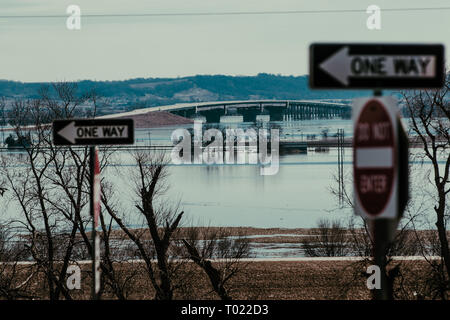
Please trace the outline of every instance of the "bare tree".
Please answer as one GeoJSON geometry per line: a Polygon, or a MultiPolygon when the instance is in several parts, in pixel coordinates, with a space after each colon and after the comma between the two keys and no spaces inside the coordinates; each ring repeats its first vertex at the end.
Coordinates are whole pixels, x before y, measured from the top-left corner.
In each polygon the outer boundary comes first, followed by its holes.
{"type": "Polygon", "coordinates": [[[436,268],[441,273],[440,277],[445,286],[441,286],[441,298],[445,299],[448,298],[448,291],[450,287],[450,259],[449,238],[447,230],[447,225],[449,217],[448,210],[448,195],[450,192],[450,101],[449,97],[450,87],[450,74],[447,74],[445,84],[443,88],[434,90],[426,90],[403,92],[403,100],[410,117],[410,126],[416,137],[423,149],[423,156],[431,162],[431,177],[430,182],[433,184],[435,201],[434,209],[436,216],[435,224],[438,236],[443,267],[436,268]]]}
{"type": "MultiPolygon", "coordinates": [[[[77,115],[82,117],[83,111],[78,108],[90,99],[92,92],[79,93],[76,84],[64,82],[42,87],[39,91],[39,98],[32,100],[17,100],[13,103],[10,114],[19,141],[27,141],[22,146],[22,152],[18,155],[6,155],[2,156],[3,170],[13,197],[21,208],[24,219],[16,219],[15,223],[21,227],[26,239],[30,255],[46,278],[46,284],[42,286],[47,290],[49,299],[72,298],[65,282],[67,269],[77,256],[73,256],[77,249],[79,254],[85,251],[92,256],[92,247],[86,229],[91,220],[85,213],[89,199],[90,187],[89,183],[88,148],[57,147],[52,144],[51,131],[49,125],[54,119],[71,118],[77,115]],[[10,167],[10,163],[23,164],[19,169],[10,167]]],[[[114,278],[112,272],[104,272],[108,276],[114,278]]],[[[97,99],[93,103],[95,115],[97,99]]]]}
{"type": "Polygon", "coordinates": [[[18,235],[14,232],[14,228],[10,224],[0,223],[0,299],[14,300],[17,299],[30,299],[34,298],[29,289],[33,280],[36,275],[36,269],[31,265],[21,265],[17,262],[27,257],[26,251],[22,243],[17,240],[18,235]]]}
{"type": "Polygon", "coordinates": [[[135,247],[127,245],[129,239],[125,233],[121,232],[116,232],[113,229],[114,218],[107,212],[117,212],[116,201],[111,200],[115,198],[112,185],[102,178],[102,187],[103,203],[107,204],[106,210],[101,210],[99,217],[101,230],[100,234],[101,242],[101,266],[102,274],[101,289],[99,295],[100,297],[108,287],[119,300],[126,300],[132,292],[134,284],[136,286],[136,277],[140,275],[140,271],[130,260],[134,258],[134,253],[135,247]]]}
{"type": "MultiPolygon", "coordinates": [[[[24,227],[24,231],[28,233],[29,249],[34,260],[46,276],[49,299],[59,299],[62,293],[66,299],[70,299],[70,294],[64,286],[64,278],[68,267],[77,229],[76,225],[69,226],[59,215],[56,208],[48,200],[56,196],[48,178],[51,173],[51,165],[54,161],[56,154],[49,149],[51,142],[50,134],[45,126],[51,118],[51,111],[43,107],[41,99],[26,101],[15,101],[12,112],[15,116],[15,132],[19,139],[23,137],[28,137],[29,144],[23,146],[26,158],[22,160],[24,167],[20,170],[11,170],[8,166],[4,166],[4,171],[10,187],[23,212],[25,220],[19,222],[24,227]],[[21,124],[25,122],[34,126],[33,136],[30,132],[25,132],[21,124]],[[64,252],[60,258],[56,252],[64,252]]],[[[71,218],[71,213],[64,211],[65,218],[71,218]]],[[[4,160],[11,163],[11,158],[4,160]]]]}
{"type": "Polygon", "coordinates": [[[303,242],[302,246],[307,256],[316,257],[324,256],[328,257],[345,256],[350,253],[348,230],[345,228],[339,220],[318,219],[317,227],[309,232],[309,238],[303,242]]]}
{"type": "Polygon", "coordinates": [[[111,216],[121,229],[138,248],[139,257],[145,261],[145,269],[155,291],[155,300],[172,300],[174,292],[182,284],[174,280],[179,276],[179,269],[182,263],[179,259],[171,254],[174,245],[173,238],[175,232],[179,226],[184,212],[178,209],[178,205],[170,205],[163,197],[168,187],[166,181],[168,174],[167,168],[168,160],[165,154],[152,154],[137,151],[134,155],[134,159],[137,169],[133,170],[131,174],[134,180],[137,199],[135,206],[138,216],[143,219],[143,228],[134,231],[123,221],[123,215],[119,215],[108,198],[103,195],[102,201],[107,213],[111,216]],[[156,267],[152,261],[156,257],[156,267]]]}
{"type": "MultiPolygon", "coordinates": [[[[20,228],[26,243],[26,248],[38,271],[45,276],[46,281],[41,283],[43,290],[47,292],[49,299],[72,299],[72,293],[66,288],[65,278],[68,267],[77,260],[92,256],[93,251],[89,229],[92,219],[87,213],[90,189],[89,181],[88,148],[66,147],[59,147],[52,144],[50,124],[54,119],[69,118],[86,115],[85,110],[80,110],[81,106],[90,103],[93,109],[89,111],[89,116],[95,116],[97,109],[104,101],[93,91],[79,94],[76,83],[57,83],[50,86],[43,86],[39,91],[39,98],[31,100],[15,100],[9,113],[19,141],[24,141],[20,155],[2,155],[2,168],[10,189],[11,196],[19,205],[23,217],[12,221],[20,228]]],[[[156,209],[154,200],[162,190],[160,187],[166,174],[163,166],[153,166],[147,167],[144,157],[139,157],[139,177],[136,182],[141,183],[138,192],[142,202],[136,207],[148,221],[147,225],[156,244],[154,251],[147,251],[150,264],[149,273],[152,273],[151,260],[155,252],[159,259],[158,266],[160,284],[157,293],[157,299],[170,299],[175,286],[171,281],[174,264],[170,263],[168,257],[172,234],[176,230],[182,215],[181,211],[173,221],[170,220],[170,210],[166,205],[156,209]],[[159,234],[159,224],[163,221],[169,223],[164,234],[159,234]]],[[[130,285],[136,273],[125,268],[120,262],[129,259],[126,255],[119,256],[120,250],[116,251],[117,237],[112,238],[114,218],[109,214],[113,208],[107,198],[107,189],[103,182],[103,202],[108,205],[100,216],[102,253],[101,257],[102,283],[100,295],[109,290],[119,299],[126,299],[130,291],[130,285]]],[[[102,168],[106,167],[113,151],[105,147],[102,151],[102,168]]]]}
{"type": "MultiPolygon", "coordinates": [[[[405,266],[402,261],[394,260],[394,256],[409,255],[413,255],[419,253],[418,244],[415,235],[416,229],[415,222],[424,212],[414,207],[414,200],[410,199],[407,206],[403,217],[400,221],[399,227],[396,231],[392,240],[385,248],[386,263],[385,261],[386,276],[388,283],[389,298],[403,298],[401,292],[406,288],[395,286],[395,283],[402,282],[404,278],[401,268],[405,266]]],[[[372,237],[369,231],[369,227],[366,221],[360,217],[350,216],[346,230],[348,234],[345,241],[348,249],[347,254],[363,257],[362,260],[354,262],[351,267],[354,272],[354,279],[351,281],[360,281],[368,276],[365,271],[368,265],[373,264],[371,258],[374,245],[372,237]]],[[[343,199],[342,206],[347,209],[354,209],[352,188],[347,187],[353,185],[351,174],[345,174],[343,186],[341,195],[335,186],[330,187],[330,192],[338,199],[343,199]]],[[[351,283],[343,286],[348,288],[353,287],[351,283]]],[[[339,183],[338,177],[334,176],[336,183],[339,183]]]]}
{"type": "MultiPolygon", "coordinates": [[[[413,254],[422,253],[430,267],[430,272],[426,282],[428,287],[424,289],[427,293],[417,294],[422,297],[427,296],[432,298],[438,296],[442,299],[448,299],[449,282],[450,258],[448,241],[449,237],[446,227],[448,222],[448,211],[449,205],[447,200],[450,189],[449,179],[450,163],[450,111],[448,94],[449,90],[449,77],[448,74],[444,88],[437,90],[427,90],[403,92],[403,102],[410,117],[410,127],[413,132],[412,139],[416,138],[412,145],[421,146],[424,152],[415,156],[431,161],[431,172],[429,181],[434,188],[434,194],[429,197],[435,199],[434,209],[436,216],[436,233],[431,230],[427,232],[417,230],[416,223],[417,219],[429,213],[429,208],[414,208],[410,201],[406,210],[408,212],[402,222],[402,229],[397,232],[396,239],[387,249],[387,255],[402,254],[413,254]],[[437,252],[441,257],[441,261],[427,259],[429,255],[437,252]]],[[[351,194],[344,188],[344,198],[348,207],[353,207],[351,194]]],[[[395,272],[403,278],[397,267],[391,275],[395,276],[395,272]]],[[[337,191],[332,189],[332,193],[337,195],[337,191]]],[[[363,222],[364,229],[368,229],[363,222]]],[[[392,260],[388,258],[388,263],[392,260]]]]}
{"type": "Polygon", "coordinates": [[[230,293],[226,288],[226,284],[240,271],[245,268],[245,264],[242,260],[250,255],[249,241],[241,235],[232,237],[229,231],[225,228],[215,228],[209,227],[197,228],[188,228],[188,232],[182,240],[187,252],[187,256],[205,272],[209,279],[213,289],[222,300],[232,300],[230,293]]]}

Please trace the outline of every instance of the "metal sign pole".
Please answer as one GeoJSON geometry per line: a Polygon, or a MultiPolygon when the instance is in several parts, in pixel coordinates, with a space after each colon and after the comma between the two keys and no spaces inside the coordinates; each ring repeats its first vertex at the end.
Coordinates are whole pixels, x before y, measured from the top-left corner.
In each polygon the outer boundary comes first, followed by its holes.
{"type": "Polygon", "coordinates": [[[95,158],[95,146],[89,146],[89,155],[90,177],[90,215],[92,219],[92,257],[91,255],[92,261],[92,277],[91,300],[97,300],[97,296],[95,288],[96,286],[96,265],[95,260],[96,262],[96,243],[95,245],[96,235],[95,215],[94,212],[94,180],[95,158]]]}
{"type": "Polygon", "coordinates": [[[385,224],[388,222],[387,219],[379,219],[377,220],[369,221],[369,226],[371,234],[373,241],[373,245],[372,252],[374,259],[374,264],[379,267],[380,271],[380,289],[374,289],[374,300],[388,300],[389,298],[388,280],[386,276],[386,250],[388,243],[387,230],[388,226],[385,224]]]}
{"type": "MultiPolygon", "coordinates": [[[[376,220],[370,222],[370,226],[371,232],[373,239],[373,247],[372,252],[374,259],[374,264],[379,267],[380,271],[380,281],[381,289],[374,289],[374,296],[375,300],[388,300],[387,290],[386,267],[386,251],[387,240],[385,235],[387,230],[385,230],[386,226],[385,227],[382,220],[376,220]]],[[[374,90],[374,96],[378,97],[382,96],[382,90],[374,90]]]]}

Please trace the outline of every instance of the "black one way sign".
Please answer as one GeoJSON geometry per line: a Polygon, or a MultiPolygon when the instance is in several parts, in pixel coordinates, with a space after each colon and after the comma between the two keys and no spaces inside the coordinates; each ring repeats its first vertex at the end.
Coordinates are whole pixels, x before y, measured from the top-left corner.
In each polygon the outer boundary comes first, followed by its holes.
{"type": "Polygon", "coordinates": [[[444,81],[444,45],[418,44],[354,44],[320,43],[310,45],[310,88],[344,88],[351,89],[355,88],[368,89],[409,88],[441,88],[444,81]]]}
{"type": "Polygon", "coordinates": [[[66,120],[55,120],[53,123],[53,141],[55,145],[105,145],[128,144],[134,144],[134,124],[133,119],[68,119],[66,120]]]}

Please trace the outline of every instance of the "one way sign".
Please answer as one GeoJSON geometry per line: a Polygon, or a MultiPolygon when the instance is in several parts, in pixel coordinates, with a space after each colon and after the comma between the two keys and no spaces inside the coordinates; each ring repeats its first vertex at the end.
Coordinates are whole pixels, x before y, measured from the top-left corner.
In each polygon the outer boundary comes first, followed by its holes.
{"type": "Polygon", "coordinates": [[[105,145],[128,144],[134,144],[134,124],[133,119],[69,119],[67,120],[55,120],[53,123],[53,141],[55,145],[105,145]]]}
{"type": "Polygon", "coordinates": [[[346,88],[350,89],[357,88],[375,89],[392,88],[437,88],[442,87],[444,79],[444,49],[443,45],[399,44],[312,44],[310,48],[310,88],[346,88]]]}

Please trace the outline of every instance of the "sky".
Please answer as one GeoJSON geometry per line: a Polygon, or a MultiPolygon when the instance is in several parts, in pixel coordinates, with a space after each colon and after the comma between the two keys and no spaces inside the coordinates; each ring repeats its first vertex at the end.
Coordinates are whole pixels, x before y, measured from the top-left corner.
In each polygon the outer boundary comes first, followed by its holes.
{"type": "Polygon", "coordinates": [[[402,43],[443,43],[446,47],[446,60],[450,58],[450,4],[448,0],[409,1],[399,0],[342,0],[338,1],[310,0],[163,0],[0,0],[0,79],[29,82],[73,80],[119,80],[141,77],[179,77],[200,74],[253,75],[263,72],[286,75],[303,75],[308,73],[308,46],[315,42],[379,42],[402,43]],[[111,14],[236,12],[309,11],[338,10],[358,10],[354,12],[323,12],[286,14],[222,15],[172,15],[135,17],[88,17],[97,14],[111,14]],[[66,8],[74,4],[81,8],[81,30],[68,30],[66,26],[66,8]],[[365,10],[370,4],[381,7],[381,30],[369,30],[365,24],[369,16],[365,10]],[[442,8],[437,10],[382,11],[393,8],[442,8]],[[27,16],[13,19],[9,16],[27,16]]]}

